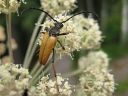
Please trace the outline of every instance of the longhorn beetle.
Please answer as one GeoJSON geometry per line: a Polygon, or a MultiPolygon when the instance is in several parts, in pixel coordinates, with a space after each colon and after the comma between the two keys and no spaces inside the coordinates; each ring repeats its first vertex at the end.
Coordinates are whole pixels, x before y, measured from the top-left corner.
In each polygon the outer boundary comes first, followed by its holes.
{"type": "MultiPolygon", "coordinates": [[[[40,64],[41,64],[45,65],[47,62],[49,57],[53,50],[53,61],[52,61],[54,64],[54,57],[55,51],[54,53],[54,48],[57,42],[59,43],[63,50],[65,50],[64,46],[63,46],[59,40],[58,41],[57,36],[66,35],[70,33],[66,32],[68,33],[60,33],[60,29],[64,26],[63,24],[75,16],[81,14],[88,13],[88,14],[93,12],[87,12],[83,11],[75,14],[67,19],[67,20],[60,22],[56,20],[47,12],[41,9],[35,8],[29,8],[24,11],[31,9],[43,12],[48,16],[55,22],[53,27],[49,28],[45,28],[46,30],[46,32],[41,32],[45,35],[43,35],[43,39],[40,47],[39,54],[39,60],[40,64]]],[[[98,17],[95,13],[94,15],[97,17],[98,17]]]]}

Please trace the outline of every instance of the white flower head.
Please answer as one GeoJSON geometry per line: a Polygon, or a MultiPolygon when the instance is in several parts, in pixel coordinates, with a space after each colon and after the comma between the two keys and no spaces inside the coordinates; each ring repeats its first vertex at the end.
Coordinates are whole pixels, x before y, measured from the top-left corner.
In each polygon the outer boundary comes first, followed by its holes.
{"type": "Polygon", "coordinates": [[[49,76],[44,77],[43,76],[41,80],[38,84],[36,88],[36,96],[52,96],[56,95],[58,91],[57,90],[57,85],[59,89],[59,96],[71,96],[72,92],[71,88],[73,87],[68,83],[69,82],[65,80],[68,80],[63,78],[59,75],[57,75],[57,83],[56,81],[49,78],[49,76]]]}
{"type": "MultiPolygon", "coordinates": [[[[59,43],[57,43],[55,48],[57,53],[59,53],[61,56],[64,52],[65,53],[71,56],[71,52],[76,51],[74,50],[87,49],[94,49],[99,48],[99,47],[101,43],[102,39],[101,30],[100,32],[99,27],[97,23],[94,19],[90,18],[83,18],[85,17],[81,15],[77,15],[79,16],[76,16],[64,23],[62,24],[64,25],[62,29],[60,30],[60,34],[63,33],[69,33],[69,34],[61,36],[57,36],[58,39],[62,44],[65,48],[65,49],[64,51],[62,47],[61,47],[59,43]]],[[[42,29],[43,32],[46,32],[45,27],[50,28],[55,26],[54,23],[56,23],[52,20],[47,20],[44,24],[40,25],[43,26],[42,29]]],[[[66,20],[70,17],[72,16],[70,15],[69,15],[62,13],[63,14],[58,14],[60,15],[55,16],[55,19],[59,22],[65,21],[66,20]]],[[[41,34],[39,42],[39,45],[41,45],[41,41],[43,40],[43,35],[45,34],[41,34]]]]}
{"type": "Polygon", "coordinates": [[[115,88],[114,86],[115,84],[114,85],[114,80],[113,75],[109,73],[108,66],[109,62],[108,62],[109,60],[107,56],[104,52],[100,51],[96,52],[92,52],[87,55],[87,57],[82,57],[79,61],[80,68],[84,69],[83,70],[82,74],[81,74],[79,79],[80,81],[81,90],[83,91],[81,96],[89,96],[87,95],[92,96],[112,96],[113,93],[115,88]]]}
{"type": "Polygon", "coordinates": [[[91,51],[93,52],[89,52],[89,53],[86,57],[82,57],[79,59],[79,63],[77,64],[79,64],[79,68],[83,69],[90,66],[93,67],[91,66],[96,67],[96,66],[100,69],[107,69],[109,65],[109,59],[106,53],[102,51],[91,51]]]}
{"type": "Polygon", "coordinates": [[[19,6],[20,8],[21,3],[25,3],[25,1],[23,0],[17,1],[19,0],[0,0],[0,12],[3,13],[9,14],[7,13],[11,12],[9,13],[18,11],[19,6]]]}
{"type": "Polygon", "coordinates": [[[56,15],[60,13],[65,10],[72,10],[77,6],[75,4],[76,0],[41,0],[41,4],[43,9],[48,12],[52,15],[56,15]]]}
{"type": "Polygon", "coordinates": [[[30,78],[30,76],[27,69],[25,69],[18,65],[12,64],[2,64],[4,65],[0,65],[0,96],[22,96],[22,95],[24,91],[28,86],[30,78]]]}

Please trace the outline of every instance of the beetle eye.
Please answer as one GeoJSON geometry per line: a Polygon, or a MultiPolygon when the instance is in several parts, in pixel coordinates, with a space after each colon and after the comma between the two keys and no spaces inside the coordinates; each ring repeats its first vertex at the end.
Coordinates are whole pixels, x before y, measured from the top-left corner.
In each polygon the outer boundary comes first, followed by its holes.
{"type": "Polygon", "coordinates": [[[61,29],[63,26],[63,24],[61,22],[60,25],[61,29]]]}

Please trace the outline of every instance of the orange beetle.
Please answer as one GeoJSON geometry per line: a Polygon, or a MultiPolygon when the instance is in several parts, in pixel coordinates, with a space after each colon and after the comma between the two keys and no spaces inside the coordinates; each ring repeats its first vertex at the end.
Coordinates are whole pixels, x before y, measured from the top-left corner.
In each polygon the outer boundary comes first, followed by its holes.
{"type": "Polygon", "coordinates": [[[40,64],[41,64],[45,65],[47,62],[49,57],[53,50],[53,57],[54,55],[54,48],[56,44],[56,42],[59,42],[59,43],[63,49],[65,49],[62,45],[59,41],[58,39],[57,41],[57,36],[70,34],[68,33],[64,33],[60,34],[60,30],[63,26],[63,24],[58,22],[56,22],[54,27],[53,27],[49,29],[45,29],[48,31],[44,32],[42,33],[44,33],[42,42],[41,43],[39,54],[39,58],[40,64]]]}
{"type": "Polygon", "coordinates": [[[39,58],[40,64],[44,64],[42,65],[46,64],[47,61],[49,57],[52,52],[52,49],[53,51],[55,44],[56,46],[57,38],[53,36],[49,36],[48,32],[45,32],[43,37],[44,37],[41,44],[39,54],[39,58]]]}
{"type": "MultiPolygon", "coordinates": [[[[53,50],[53,61],[52,61],[54,64],[54,48],[57,42],[61,45],[62,49],[65,49],[63,45],[61,43],[57,38],[57,36],[70,34],[68,32],[66,33],[60,33],[60,29],[63,27],[63,23],[67,22],[67,21],[77,15],[85,13],[93,13],[91,12],[83,12],[85,11],[81,12],[80,12],[70,17],[66,20],[61,22],[59,22],[56,20],[50,15],[46,11],[36,8],[28,8],[31,9],[37,10],[43,12],[48,15],[51,19],[55,21],[55,23],[53,27],[49,28],[45,28],[46,30],[47,31],[42,33],[44,33],[42,42],[40,47],[39,54],[39,60],[40,64],[46,65],[44,64],[46,64],[48,60],[50,55],[52,52],[53,50]]],[[[97,17],[97,16],[95,13],[94,15],[97,17]]]]}

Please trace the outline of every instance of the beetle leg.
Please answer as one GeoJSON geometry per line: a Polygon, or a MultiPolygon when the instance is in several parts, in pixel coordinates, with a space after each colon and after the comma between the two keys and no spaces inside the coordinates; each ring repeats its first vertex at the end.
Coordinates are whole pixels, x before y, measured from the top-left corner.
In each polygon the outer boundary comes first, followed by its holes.
{"type": "Polygon", "coordinates": [[[59,43],[63,50],[65,50],[65,48],[59,40],[57,39],[58,44],[59,43]]]}
{"type": "Polygon", "coordinates": [[[66,33],[57,34],[57,36],[66,35],[67,35],[72,32],[68,32],[66,33]]]}
{"type": "Polygon", "coordinates": [[[44,34],[46,33],[44,32],[40,32],[44,34]]]}
{"type": "Polygon", "coordinates": [[[59,88],[57,82],[57,77],[55,67],[54,63],[55,59],[55,51],[53,47],[53,51],[52,60],[52,64],[53,72],[56,82],[56,87],[59,95],[59,88]]]}
{"type": "Polygon", "coordinates": [[[54,65],[55,53],[55,49],[53,47],[53,53],[52,58],[52,62],[54,65]]]}
{"type": "Polygon", "coordinates": [[[57,77],[55,68],[54,64],[55,60],[55,49],[53,48],[52,60],[52,64],[54,76],[56,78],[57,77]]]}

